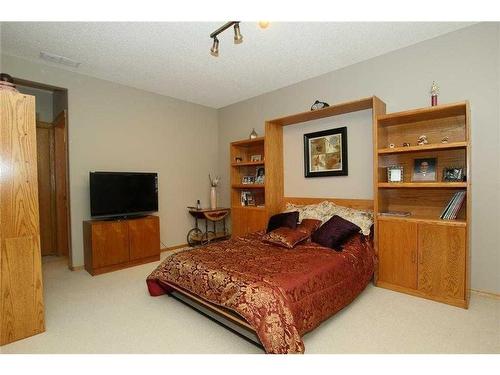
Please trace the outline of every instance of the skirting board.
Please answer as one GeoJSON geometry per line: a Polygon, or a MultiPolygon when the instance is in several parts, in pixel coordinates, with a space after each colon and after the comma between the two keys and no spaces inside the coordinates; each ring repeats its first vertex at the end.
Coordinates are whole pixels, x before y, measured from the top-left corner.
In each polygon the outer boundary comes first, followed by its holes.
{"type": "Polygon", "coordinates": [[[500,300],[500,294],[492,292],[483,291],[474,289],[470,289],[471,293],[484,297],[489,298],[500,300]]]}
{"type": "Polygon", "coordinates": [[[186,243],[186,244],[177,245],[170,247],[163,248],[159,251],[163,252],[170,251],[178,249],[185,247],[186,247],[190,246],[186,243]]]}

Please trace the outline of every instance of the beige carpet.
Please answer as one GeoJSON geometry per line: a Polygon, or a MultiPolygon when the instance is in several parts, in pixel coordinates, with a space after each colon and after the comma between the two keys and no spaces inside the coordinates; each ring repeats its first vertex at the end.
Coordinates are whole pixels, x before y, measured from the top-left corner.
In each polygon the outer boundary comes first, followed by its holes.
{"type": "MultiPolygon", "coordinates": [[[[43,265],[44,273],[47,332],[0,348],[1,353],[263,353],[260,349],[177,301],[166,296],[150,297],[146,289],[145,278],[158,263],[153,263],[94,277],[84,271],[70,272],[64,262],[56,258],[46,258],[43,265]]],[[[469,311],[375,287],[370,285],[352,304],[304,337],[306,353],[500,353],[500,300],[473,295],[469,311]]]]}

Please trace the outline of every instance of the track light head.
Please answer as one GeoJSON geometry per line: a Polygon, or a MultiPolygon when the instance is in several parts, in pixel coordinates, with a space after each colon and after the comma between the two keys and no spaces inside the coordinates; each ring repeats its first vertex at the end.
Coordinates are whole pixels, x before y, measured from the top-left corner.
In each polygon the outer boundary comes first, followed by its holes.
{"type": "Polygon", "coordinates": [[[210,54],[215,57],[218,57],[219,53],[219,41],[217,37],[214,37],[213,40],[213,44],[211,49],[210,50],[210,54]]]}
{"type": "Polygon", "coordinates": [[[241,34],[239,26],[239,23],[236,23],[234,26],[234,34],[235,32],[234,39],[234,44],[241,44],[243,41],[243,37],[241,34]]]}

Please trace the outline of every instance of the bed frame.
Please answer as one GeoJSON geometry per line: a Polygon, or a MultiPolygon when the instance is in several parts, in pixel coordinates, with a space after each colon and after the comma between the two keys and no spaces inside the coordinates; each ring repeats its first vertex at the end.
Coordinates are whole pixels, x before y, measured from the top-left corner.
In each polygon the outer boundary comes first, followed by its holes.
{"type": "MultiPolygon", "coordinates": [[[[263,347],[255,331],[245,319],[233,311],[209,302],[173,284],[165,283],[174,290],[169,295],[180,301],[228,329],[263,349],[263,347]]],[[[295,197],[284,197],[282,203],[283,209],[287,203],[292,203],[298,205],[304,205],[320,203],[326,200],[342,206],[363,210],[373,210],[373,200],[354,199],[321,198],[295,197]]]]}

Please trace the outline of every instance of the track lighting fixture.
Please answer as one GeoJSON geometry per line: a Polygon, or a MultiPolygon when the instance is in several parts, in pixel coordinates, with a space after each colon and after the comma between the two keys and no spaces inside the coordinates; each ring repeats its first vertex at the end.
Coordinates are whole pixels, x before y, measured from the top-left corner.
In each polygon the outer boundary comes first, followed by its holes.
{"type": "Polygon", "coordinates": [[[230,21],[225,24],[210,34],[210,38],[213,38],[213,45],[210,51],[210,55],[217,57],[219,53],[219,40],[217,39],[217,35],[234,25],[234,44],[241,44],[243,40],[243,36],[241,34],[239,26],[240,21],[230,21]]]}
{"type": "Polygon", "coordinates": [[[219,53],[219,41],[217,37],[214,37],[213,40],[213,44],[211,49],[210,50],[210,54],[215,57],[218,57],[219,53]]]}
{"type": "Polygon", "coordinates": [[[236,23],[234,26],[234,44],[239,44],[243,42],[243,37],[241,34],[239,26],[239,23],[236,23]]]}

